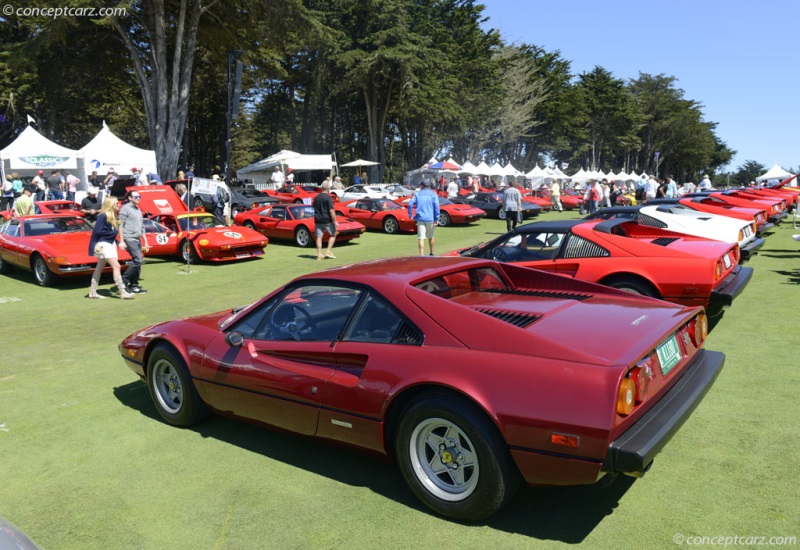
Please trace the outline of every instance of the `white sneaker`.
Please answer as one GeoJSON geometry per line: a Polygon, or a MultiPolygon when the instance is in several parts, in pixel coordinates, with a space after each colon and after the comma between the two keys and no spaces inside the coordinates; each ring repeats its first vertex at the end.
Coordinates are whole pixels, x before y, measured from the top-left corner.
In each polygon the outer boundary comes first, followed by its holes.
{"type": "Polygon", "coordinates": [[[796,234],[798,235],[794,235],[791,237],[795,240],[800,241],[800,234],[796,234]]]}

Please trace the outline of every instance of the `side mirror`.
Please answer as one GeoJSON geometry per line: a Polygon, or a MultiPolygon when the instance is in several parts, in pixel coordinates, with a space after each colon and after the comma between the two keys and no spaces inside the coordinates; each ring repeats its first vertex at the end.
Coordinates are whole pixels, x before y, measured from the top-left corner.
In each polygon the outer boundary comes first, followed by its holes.
{"type": "Polygon", "coordinates": [[[234,331],[227,334],[225,340],[228,345],[232,347],[238,347],[242,346],[244,342],[244,338],[242,334],[238,331],[234,331]]]}

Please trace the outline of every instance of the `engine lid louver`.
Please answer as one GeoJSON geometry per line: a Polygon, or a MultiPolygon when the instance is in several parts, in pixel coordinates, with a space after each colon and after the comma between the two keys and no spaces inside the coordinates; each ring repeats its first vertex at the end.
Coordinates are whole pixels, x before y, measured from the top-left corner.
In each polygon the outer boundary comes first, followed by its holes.
{"type": "Polygon", "coordinates": [[[678,240],[678,238],[661,237],[653,240],[652,243],[653,244],[666,247],[667,246],[672,243],[678,240]]]}
{"type": "Polygon", "coordinates": [[[585,300],[590,298],[594,295],[588,294],[562,291],[540,290],[526,290],[504,289],[485,289],[480,291],[483,292],[510,295],[515,295],[557,299],[570,299],[578,301],[585,300]]]}
{"type": "Polygon", "coordinates": [[[540,319],[543,315],[537,314],[486,308],[475,308],[475,310],[500,320],[516,326],[520,328],[525,328],[540,319]]]}

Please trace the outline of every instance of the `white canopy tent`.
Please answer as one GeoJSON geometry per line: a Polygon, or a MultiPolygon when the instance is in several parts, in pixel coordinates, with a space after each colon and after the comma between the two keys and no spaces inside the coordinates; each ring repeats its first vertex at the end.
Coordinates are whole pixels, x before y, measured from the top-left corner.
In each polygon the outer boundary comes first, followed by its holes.
{"type": "Polygon", "coordinates": [[[105,175],[112,168],[119,174],[130,174],[132,166],[140,169],[146,174],[157,173],[156,155],[154,151],[138,148],[124,141],[113,133],[104,122],[102,128],[96,136],[78,152],[78,156],[83,159],[79,169],[78,177],[83,181],[87,181],[87,176],[93,171],[97,171],[99,175],[105,175]]]}
{"type": "Polygon", "coordinates": [[[580,168],[572,177],[571,175],[571,179],[576,182],[586,182],[590,177],[586,171],[582,168],[580,168]]]}
{"type": "MultiPolygon", "coordinates": [[[[766,172],[756,178],[756,181],[768,181],[773,180],[780,181],[795,175],[788,172],[782,168],[776,163],[766,172]]],[[[795,180],[789,185],[797,185],[796,180],[795,180]]]]}
{"type": "Polygon", "coordinates": [[[481,161],[475,168],[475,170],[474,174],[481,175],[490,175],[490,168],[486,162],[485,161],[481,161]]]}
{"type": "Polygon", "coordinates": [[[336,167],[336,163],[332,154],[302,154],[284,150],[271,156],[236,171],[237,177],[240,181],[247,179],[257,185],[271,184],[271,179],[275,166],[280,167],[283,172],[290,167],[294,172],[312,171],[317,170],[333,173],[336,167]]]}
{"type": "Polygon", "coordinates": [[[78,152],[59,145],[49,140],[29,125],[20,134],[15,140],[0,152],[4,173],[16,171],[22,176],[34,176],[40,169],[46,172],[53,170],[78,170],[78,152]]]}
{"type": "Polygon", "coordinates": [[[459,174],[466,175],[471,175],[476,174],[476,166],[469,161],[465,161],[461,166],[459,174]]]}

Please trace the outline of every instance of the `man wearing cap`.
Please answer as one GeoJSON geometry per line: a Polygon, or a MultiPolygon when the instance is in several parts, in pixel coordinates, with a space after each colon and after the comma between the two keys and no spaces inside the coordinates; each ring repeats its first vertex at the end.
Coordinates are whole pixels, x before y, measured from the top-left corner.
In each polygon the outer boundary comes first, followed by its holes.
{"type": "Polygon", "coordinates": [[[131,168],[131,172],[135,180],[135,186],[144,186],[148,185],[148,181],[146,175],[144,174],[142,169],[135,167],[131,168]]]}
{"type": "Polygon", "coordinates": [[[438,196],[430,188],[429,182],[424,178],[419,184],[419,189],[410,200],[408,206],[408,215],[414,219],[417,223],[417,233],[419,252],[420,256],[424,255],[424,243],[427,238],[430,255],[434,255],[434,231],[440,216],[440,210],[438,196]]]}
{"type": "Polygon", "coordinates": [[[712,184],[710,178],[708,174],[705,174],[702,179],[698,186],[700,190],[708,190],[712,188],[712,184]]]}
{"type": "Polygon", "coordinates": [[[35,191],[34,200],[37,202],[45,200],[47,185],[43,176],[45,171],[39,169],[37,174],[32,180],[32,185],[34,185],[36,189],[35,191]]]}
{"type": "Polygon", "coordinates": [[[102,202],[98,195],[98,191],[97,187],[91,186],[87,190],[87,196],[81,200],[81,212],[84,213],[86,219],[93,222],[96,221],[98,215],[101,211],[102,206],[102,202]]]}
{"type": "Polygon", "coordinates": [[[119,247],[127,250],[132,259],[128,264],[126,271],[122,275],[122,281],[127,291],[132,293],[139,294],[148,292],[139,286],[139,281],[143,259],[142,245],[147,252],[148,248],[145,238],[142,213],[138,206],[141,198],[139,190],[133,190],[128,193],[128,200],[119,210],[119,232],[120,242],[119,247]]]}
{"type": "Polygon", "coordinates": [[[279,166],[275,166],[274,171],[271,177],[271,181],[275,188],[279,188],[283,186],[284,180],[284,175],[279,166]]]}

